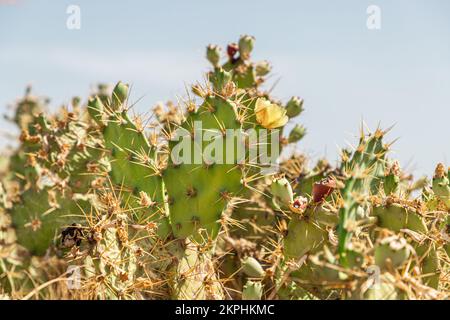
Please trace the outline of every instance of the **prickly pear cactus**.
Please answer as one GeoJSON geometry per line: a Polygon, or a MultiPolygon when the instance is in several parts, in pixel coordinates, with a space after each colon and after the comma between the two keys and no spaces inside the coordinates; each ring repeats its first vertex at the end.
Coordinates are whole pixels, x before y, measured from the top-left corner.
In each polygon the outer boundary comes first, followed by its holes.
{"type": "MultiPolygon", "coordinates": [[[[42,255],[57,237],[62,227],[69,222],[79,220],[83,215],[83,209],[92,201],[92,196],[88,195],[90,190],[102,185],[104,173],[109,170],[109,164],[104,157],[102,142],[98,132],[90,126],[90,120],[85,118],[83,114],[76,110],[70,112],[64,107],[59,114],[49,118],[43,114],[38,114],[28,120],[28,128],[22,130],[21,137],[22,144],[10,166],[10,170],[14,171],[16,167],[24,167],[13,179],[19,186],[11,196],[13,204],[9,210],[18,236],[18,243],[27,248],[33,254],[42,255]]],[[[23,102],[19,102],[18,113],[23,102]]],[[[24,97],[25,101],[30,98],[24,97]]]]}
{"type": "Polygon", "coordinates": [[[112,182],[120,188],[124,196],[131,198],[135,208],[140,208],[137,219],[150,219],[158,222],[158,231],[162,237],[166,237],[169,231],[169,227],[165,208],[165,191],[162,178],[162,165],[161,160],[158,156],[157,144],[151,144],[146,135],[142,121],[138,118],[132,120],[127,111],[128,85],[119,82],[115,87],[110,98],[104,102],[97,96],[91,99],[88,107],[93,118],[97,120],[102,131],[105,147],[108,153],[111,168],[110,175],[112,182]]]}
{"type": "Polygon", "coordinates": [[[303,113],[304,100],[295,96],[284,104],[263,89],[272,68],[268,61],[252,62],[255,38],[245,35],[224,50],[212,44],[206,48],[206,58],[212,65],[205,84],[195,83],[190,94],[178,103],[157,104],[149,118],[132,115],[129,85],[119,81],[112,90],[104,84],[84,103],[80,98],[73,98],[70,104],[53,113],[48,112],[48,100],[31,95],[31,88],[16,104],[15,114],[9,118],[21,131],[18,146],[12,154],[0,157],[0,298],[23,299],[301,299],[449,299],[448,279],[450,250],[450,194],[449,169],[443,164],[438,164],[430,182],[425,178],[414,180],[388,153],[390,146],[385,140],[386,131],[379,129],[372,133],[362,132],[355,150],[343,150],[338,164],[321,159],[311,166],[306,156],[298,152],[283,157],[284,146],[300,142],[307,130],[294,119],[303,113]],[[288,123],[293,125],[291,131],[284,136],[288,123]]]}
{"type": "Polygon", "coordinates": [[[385,168],[387,147],[380,139],[385,134],[378,130],[372,135],[361,138],[359,146],[354,153],[345,153],[340,170],[330,174],[327,179],[314,183],[309,200],[301,196],[292,197],[289,187],[279,190],[279,180],[273,181],[272,194],[279,199],[281,190],[289,205],[283,208],[290,216],[290,221],[283,240],[284,266],[277,276],[278,289],[282,295],[289,287],[292,292],[298,285],[319,298],[337,293],[341,298],[356,299],[377,299],[436,298],[445,296],[445,284],[440,281],[443,265],[449,266],[442,257],[447,244],[438,245],[439,239],[445,234],[448,210],[445,206],[445,198],[446,172],[442,163],[437,166],[433,181],[433,194],[427,194],[426,200],[401,198],[405,194],[403,176],[397,163],[393,162],[385,168]],[[429,210],[441,204],[441,211],[435,212],[429,210]],[[301,282],[289,282],[290,277],[294,277],[301,282]],[[413,276],[398,276],[412,271],[413,276]],[[427,288],[426,293],[421,293],[420,288],[427,288]],[[338,289],[348,286],[348,290],[338,289]]]}

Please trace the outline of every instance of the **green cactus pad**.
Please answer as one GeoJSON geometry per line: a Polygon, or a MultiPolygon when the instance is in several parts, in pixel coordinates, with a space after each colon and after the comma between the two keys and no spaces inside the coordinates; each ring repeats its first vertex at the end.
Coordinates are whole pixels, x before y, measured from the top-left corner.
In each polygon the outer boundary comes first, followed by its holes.
{"type": "Polygon", "coordinates": [[[423,220],[419,214],[415,212],[415,210],[411,208],[407,208],[399,204],[393,204],[386,206],[380,206],[374,207],[373,211],[373,215],[377,217],[378,221],[377,223],[380,227],[387,228],[393,231],[398,232],[402,229],[409,229],[421,233],[426,234],[428,230],[423,220]]]}
{"type": "Polygon", "coordinates": [[[125,110],[122,112],[111,115],[109,120],[103,131],[106,149],[110,151],[111,175],[112,181],[126,192],[133,194],[137,200],[140,192],[145,192],[155,204],[152,209],[148,208],[142,208],[141,218],[150,217],[152,221],[158,221],[160,224],[157,232],[162,236],[166,236],[169,230],[168,220],[165,215],[164,209],[165,203],[164,187],[162,178],[158,171],[157,154],[155,148],[150,145],[144,133],[135,124],[129,117],[125,110]]]}
{"type": "MultiPolygon", "coordinates": [[[[196,140],[192,140],[192,136],[198,137],[207,132],[214,132],[217,136],[222,134],[220,129],[227,129],[240,130],[240,123],[236,121],[236,117],[233,105],[228,101],[216,96],[209,96],[195,113],[190,113],[182,127],[181,139],[187,139],[190,144],[191,156],[182,163],[177,159],[171,159],[168,167],[163,176],[169,196],[170,217],[174,235],[181,238],[196,235],[200,241],[202,237],[196,233],[201,228],[206,230],[208,236],[215,238],[219,232],[221,215],[230,197],[238,194],[242,189],[241,179],[242,175],[241,168],[236,164],[226,164],[226,142],[223,143],[223,149],[216,149],[223,152],[222,156],[217,158],[224,163],[215,163],[208,165],[208,158],[205,153],[210,143],[204,140],[202,146],[196,140]],[[203,126],[201,130],[197,128],[197,132],[193,133],[195,120],[203,126]],[[199,157],[201,163],[195,164],[196,158],[199,157]]],[[[178,145],[179,141],[170,141],[169,148],[174,154],[174,148],[178,145]]],[[[227,137],[232,139],[236,142],[238,138],[227,137]]]]}
{"type": "Polygon", "coordinates": [[[299,217],[293,217],[290,222],[288,228],[288,233],[284,240],[284,253],[286,258],[299,258],[308,253],[313,253],[319,249],[326,242],[328,238],[326,230],[316,222],[310,219],[306,220],[299,217]]]}
{"type": "MultiPolygon", "coordinates": [[[[39,255],[43,255],[51,244],[55,243],[55,240],[63,228],[79,220],[83,214],[81,210],[77,205],[77,202],[70,199],[58,197],[57,202],[57,206],[52,207],[49,203],[49,197],[48,190],[37,191],[29,190],[22,194],[20,203],[15,204],[11,210],[12,221],[17,233],[18,243],[28,249],[32,254],[39,255]]],[[[83,207],[83,202],[78,204],[83,207]]]]}

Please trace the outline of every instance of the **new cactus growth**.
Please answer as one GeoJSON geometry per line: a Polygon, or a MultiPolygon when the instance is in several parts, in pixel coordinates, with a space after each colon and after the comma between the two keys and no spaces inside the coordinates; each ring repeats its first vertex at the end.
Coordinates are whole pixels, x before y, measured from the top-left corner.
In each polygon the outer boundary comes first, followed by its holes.
{"type": "Polygon", "coordinates": [[[297,116],[300,115],[303,110],[303,99],[302,99],[298,97],[292,97],[289,101],[286,106],[286,113],[288,116],[288,117],[292,118],[297,116]]]}
{"type": "Polygon", "coordinates": [[[249,280],[245,285],[243,288],[242,295],[242,300],[261,300],[261,298],[263,294],[263,285],[259,282],[254,282],[249,280]]]}
{"type": "Polygon", "coordinates": [[[215,68],[219,66],[219,64],[221,56],[221,52],[220,47],[214,45],[210,45],[207,47],[207,51],[206,56],[208,60],[213,66],[215,68]]]}
{"type": "Polygon", "coordinates": [[[242,269],[245,274],[250,277],[255,278],[259,278],[264,277],[265,273],[259,262],[254,258],[252,257],[248,257],[242,261],[242,269]]]}
{"type": "Polygon", "coordinates": [[[252,52],[255,40],[255,38],[251,36],[247,35],[245,35],[241,37],[238,43],[239,51],[240,55],[242,59],[247,60],[250,58],[250,53],[252,52]]]}
{"type": "Polygon", "coordinates": [[[296,125],[291,131],[289,134],[288,141],[290,143],[295,143],[299,141],[304,137],[306,133],[306,129],[302,126],[300,125],[296,125]]]}
{"type": "Polygon", "coordinates": [[[293,202],[293,193],[292,188],[289,182],[286,178],[276,178],[272,181],[271,186],[271,192],[275,201],[277,201],[286,206],[293,202]]]}

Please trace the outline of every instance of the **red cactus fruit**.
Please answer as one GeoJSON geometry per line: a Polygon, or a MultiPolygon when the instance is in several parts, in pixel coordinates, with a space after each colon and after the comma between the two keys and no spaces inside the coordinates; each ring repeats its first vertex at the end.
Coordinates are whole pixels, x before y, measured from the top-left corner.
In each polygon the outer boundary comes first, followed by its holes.
{"type": "Polygon", "coordinates": [[[331,194],[336,187],[336,182],[333,178],[329,177],[327,177],[318,182],[314,183],[313,187],[312,192],[313,201],[316,203],[322,202],[325,198],[331,194]]]}
{"type": "Polygon", "coordinates": [[[227,53],[230,59],[230,60],[234,60],[234,58],[239,49],[238,45],[236,43],[232,43],[227,46],[227,53]]]}

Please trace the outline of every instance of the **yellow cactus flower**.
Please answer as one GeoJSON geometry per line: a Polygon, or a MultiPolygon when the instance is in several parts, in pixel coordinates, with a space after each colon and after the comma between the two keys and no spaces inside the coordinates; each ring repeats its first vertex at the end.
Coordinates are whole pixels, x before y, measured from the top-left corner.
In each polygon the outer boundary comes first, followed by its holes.
{"type": "Polygon", "coordinates": [[[256,120],[263,127],[268,129],[272,129],[283,126],[286,124],[289,118],[286,115],[286,109],[263,98],[258,98],[255,108],[256,120]]]}

